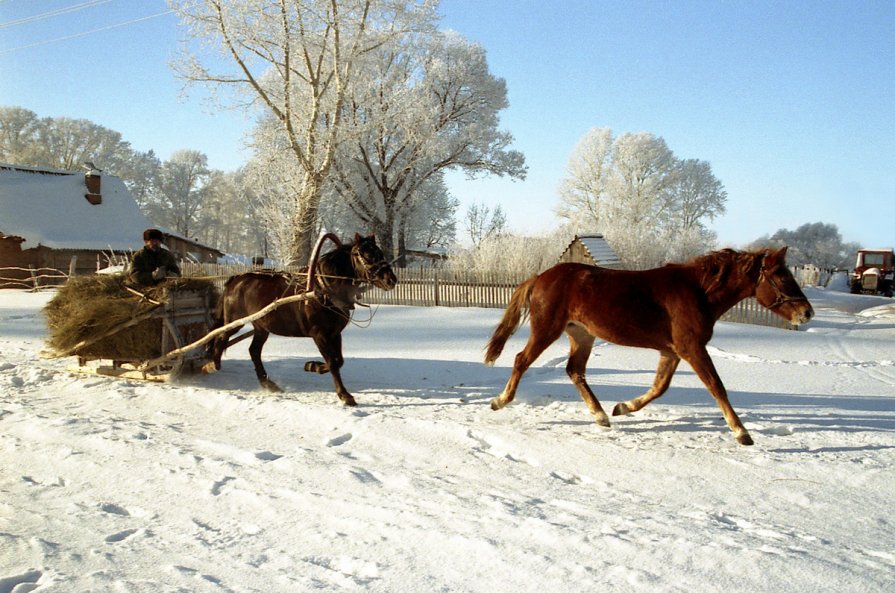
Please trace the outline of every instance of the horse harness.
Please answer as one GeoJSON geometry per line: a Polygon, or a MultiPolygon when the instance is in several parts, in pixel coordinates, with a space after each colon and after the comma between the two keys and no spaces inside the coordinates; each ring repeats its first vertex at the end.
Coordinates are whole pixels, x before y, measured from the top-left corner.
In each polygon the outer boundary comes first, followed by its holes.
{"type": "MultiPolygon", "coordinates": [[[[350,319],[352,311],[358,306],[370,308],[367,304],[361,303],[355,298],[348,300],[335,297],[334,281],[350,282],[351,286],[361,286],[356,292],[362,293],[366,290],[361,285],[372,284],[372,280],[385,268],[390,265],[385,259],[369,264],[357,250],[352,249],[350,254],[352,265],[356,273],[360,271],[360,275],[353,277],[324,274],[315,274],[315,286],[313,292],[313,298],[324,307],[350,319]]],[[[298,277],[305,274],[293,274],[284,271],[283,275],[287,281],[287,286],[283,293],[283,297],[295,286],[297,292],[303,292],[307,289],[302,287],[298,277]]]]}

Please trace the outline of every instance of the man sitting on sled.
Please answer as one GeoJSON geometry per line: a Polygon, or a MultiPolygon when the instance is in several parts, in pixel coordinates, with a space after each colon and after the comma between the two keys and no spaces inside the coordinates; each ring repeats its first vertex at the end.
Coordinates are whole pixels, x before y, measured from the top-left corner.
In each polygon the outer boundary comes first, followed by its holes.
{"type": "Polygon", "coordinates": [[[154,285],[168,277],[179,277],[181,273],[179,266],[173,254],[161,245],[163,236],[160,230],[153,228],[145,230],[143,234],[144,242],[144,248],[135,254],[131,263],[129,274],[131,281],[141,285],[148,286],[154,285]]]}

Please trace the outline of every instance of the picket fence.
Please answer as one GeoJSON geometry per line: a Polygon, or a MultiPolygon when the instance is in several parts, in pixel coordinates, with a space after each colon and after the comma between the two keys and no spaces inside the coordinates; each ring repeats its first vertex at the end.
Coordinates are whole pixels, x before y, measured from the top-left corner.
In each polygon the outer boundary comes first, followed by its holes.
{"type": "MultiPolygon", "coordinates": [[[[391,292],[372,287],[366,292],[363,299],[368,304],[389,305],[500,308],[506,308],[516,287],[527,278],[495,273],[476,273],[425,268],[394,269],[399,282],[391,292]]],[[[723,316],[722,321],[751,324],[786,329],[796,329],[792,325],[759,305],[753,297],[740,302],[723,316]]],[[[229,276],[260,268],[246,265],[227,265],[184,263],[183,270],[185,275],[205,277],[216,280],[220,289],[229,276]]],[[[295,273],[298,268],[288,270],[295,273]]]]}
{"type": "MultiPolygon", "coordinates": [[[[394,291],[386,291],[373,287],[366,292],[363,299],[365,303],[384,305],[505,308],[517,286],[527,278],[495,273],[478,273],[432,269],[407,268],[394,270],[399,281],[394,291]]],[[[15,288],[37,290],[63,283],[68,275],[59,270],[51,269],[0,268],[0,288],[15,288]]],[[[720,320],[788,329],[797,328],[759,305],[754,298],[748,298],[739,303],[724,315],[720,320]]],[[[181,268],[185,276],[211,278],[221,290],[226,280],[231,276],[260,268],[256,266],[233,264],[203,264],[183,261],[181,268]]],[[[299,272],[297,267],[286,270],[295,273],[299,272]]]]}

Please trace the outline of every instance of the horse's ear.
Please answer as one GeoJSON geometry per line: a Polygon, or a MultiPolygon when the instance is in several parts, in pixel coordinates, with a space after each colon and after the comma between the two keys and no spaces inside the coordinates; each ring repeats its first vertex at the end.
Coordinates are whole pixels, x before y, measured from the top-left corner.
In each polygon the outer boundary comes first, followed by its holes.
{"type": "Polygon", "coordinates": [[[359,243],[362,239],[361,235],[360,234],[356,232],[355,234],[354,241],[355,243],[359,243]]]}
{"type": "Polygon", "coordinates": [[[785,256],[788,248],[788,246],[784,246],[780,249],[775,251],[775,250],[769,248],[764,251],[761,258],[762,268],[766,269],[770,269],[783,264],[785,260],[785,256]]]}

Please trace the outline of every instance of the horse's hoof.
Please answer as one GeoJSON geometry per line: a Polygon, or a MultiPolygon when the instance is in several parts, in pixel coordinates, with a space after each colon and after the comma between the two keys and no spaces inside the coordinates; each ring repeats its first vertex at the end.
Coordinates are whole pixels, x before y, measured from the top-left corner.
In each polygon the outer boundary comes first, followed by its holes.
{"type": "Polygon", "coordinates": [[[609,419],[605,414],[595,416],[595,421],[598,426],[606,428],[610,428],[611,426],[609,419]]]}
{"type": "Polygon", "coordinates": [[[749,434],[744,432],[744,433],[737,435],[736,439],[739,444],[749,446],[754,445],[754,441],[749,434]]]}
{"type": "Polygon", "coordinates": [[[201,371],[202,374],[210,374],[215,372],[220,369],[213,362],[209,362],[202,366],[201,371]]]}
{"type": "Polygon", "coordinates": [[[314,361],[307,361],[304,366],[304,370],[307,372],[311,372],[319,374],[324,374],[328,372],[328,368],[324,362],[314,361]]]}
{"type": "Polygon", "coordinates": [[[266,380],[261,382],[262,387],[266,390],[273,393],[279,393],[284,392],[274,381],[266,380]]]}
{"type": "Polygon", "coordinates": [[[620,403],[615,405],[612,412],[612,416],[616,416],[625,415],[629,414],[631,411],[629,407],[624,403],[620,403]]]}
{"type": "Polygon", "coordinates": [[[350,394],[345,396],[340,396],[341,400],[346,407],[356,407],[357,403],[355,399],[350,394]]]}
{"type": "Polygon", "coordinates": [[[500,403],[499,399],[495,398],[490,401],[490,406],[493,411],[497,411],[501,409],[503,407],[500,403]]]}

